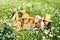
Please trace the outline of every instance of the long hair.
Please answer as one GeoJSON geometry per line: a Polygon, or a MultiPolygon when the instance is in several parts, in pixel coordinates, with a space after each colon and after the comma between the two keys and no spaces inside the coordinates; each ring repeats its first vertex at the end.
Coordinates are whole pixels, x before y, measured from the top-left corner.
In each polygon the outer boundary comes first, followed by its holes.
{"type": "Polygon", "coordinates": [[[23,23],[24,19],[22,19],[21,22],[21,27],[23,27],[24,21],[23,23]]]}
{"type": "Polygon", "coordinates": [[[52,29],[51,28],[52,25],[50,21],[46,26],[48,29],[52,29]]]}
{"type": "MultiPolygon", "coordinates": [[[[51,29],[52,23],[50,22],[48,22],[47,26],[46,24],[46,29],[51,29]]],[[[43,20],[44,23],[46,20],[43,20]]]]}

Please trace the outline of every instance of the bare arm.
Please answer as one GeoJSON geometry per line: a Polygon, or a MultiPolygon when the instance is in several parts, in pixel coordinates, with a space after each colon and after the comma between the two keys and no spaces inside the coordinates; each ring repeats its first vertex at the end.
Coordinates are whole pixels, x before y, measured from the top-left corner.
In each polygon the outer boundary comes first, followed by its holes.
{"type": "Polygon", "coordinates": [[[13,9],[13,10],[15,13],[13,17],[11,18],[14,20],[18,21],[18,12],[16,8],[13,9]]]}
{"type": "Polygon", "coordinates": [[[45,23],[41,22],[41,29],[43,32],[44,28],[44,24],[45,23]]]}

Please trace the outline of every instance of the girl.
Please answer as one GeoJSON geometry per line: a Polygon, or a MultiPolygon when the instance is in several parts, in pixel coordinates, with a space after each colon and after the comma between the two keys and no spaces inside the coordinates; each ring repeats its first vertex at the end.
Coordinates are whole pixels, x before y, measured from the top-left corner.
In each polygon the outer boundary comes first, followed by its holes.
{"type": "Polygon", "coordinates": [[[38,15],[36,15],[34,21],[34,29],[32,30],[38,31],[39,30],[41,25],[40,26],[41,17],[38,15]]]}
{"type": "Polygon", "coordinates": [[[51,19],[51,15],[47,14],[44,16],[44,21],[43,19],[44,25],[44,31],[47,35],[51,30],[51,25],[52,27],[51,21],[52,23],[51,19]]]}

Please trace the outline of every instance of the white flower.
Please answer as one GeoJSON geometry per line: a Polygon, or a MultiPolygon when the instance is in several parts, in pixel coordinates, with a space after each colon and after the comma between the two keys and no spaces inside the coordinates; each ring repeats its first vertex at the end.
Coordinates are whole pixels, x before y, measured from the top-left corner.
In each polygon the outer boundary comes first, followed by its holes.
{"type": "Polygon", "coordinates": [[[44,39],[45,39],[45,36],[41,37],[44,39]]]}
{"type": "Polygon", "coordinates": [[[27,7],[28,6],[32,6],[32,3],[28,3],[27,7]]]}
{"type": "Polygon", "coordinates": [[[0,35],[2,35],[1,33],[0,35]]]}
{"type": "Polygon", "coordinates": [[[45,34],[48,34],[48,32],[45,32],[45,34]]]}
{"type": "Polygon", "coordinates": [[[55,34],[54,35],[55,37],[55,34]]]}
{"type": "Polygon", "coordinates": [[[60,38],[60,36],[57,37],[60,38]]]}
{"type": "Polygon", "coordinates": [[[40,31],[36,31],[36,34],[40,33],[38,32],[40,31]]]}
{"type": "Polygon", "coordinates": [[[60,17],[60,14],[59,15],[60,17]]]}
{"type": "Polygon", "coordinates": [[[56,28],[52,26],[51,30],[54,30],[56,28]]]}
{"type": "Polygon", "coordinates": [[[60,25],[60,22],[59,23],[60,25]]]}
{"type": "Polygon", "coordinates": [[[33,40],[38,40],[36,38],[33,40]]]}
{"type": "Polygon", "coordinates": [[[53,37],[53,35],[51,34],[48,35],[51,37],[53,37]]]}
{"type": "Polygon", "coordinates": [[[18,35],[17,37],[19,37],[18,35]]]}

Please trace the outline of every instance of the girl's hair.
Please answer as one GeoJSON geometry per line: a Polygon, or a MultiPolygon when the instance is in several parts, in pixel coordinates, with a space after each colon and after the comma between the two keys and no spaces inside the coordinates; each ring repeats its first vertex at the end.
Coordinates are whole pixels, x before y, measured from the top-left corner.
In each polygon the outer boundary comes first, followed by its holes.
{"type": "Polygon", "coordinates": [[[48,29],[52,29],[51,28],[52,25],[50,21],[47,26],[46,24],[46,26],[48,29]]]}
{"type": "MultiPolygon", "coordinates": [[[[48,22],[47,26],[46,24],[46,29],[51,29],[52,23],[50,22],[48,22]]],[[[43,20],[44,23],[46,20],[43,20]]]]}
{"type": "Polygon", "coordinates": [[[22,19],[21,24],[21,28],[23,26],[24,22],[23,23],[24,19],[22,19]]]}

